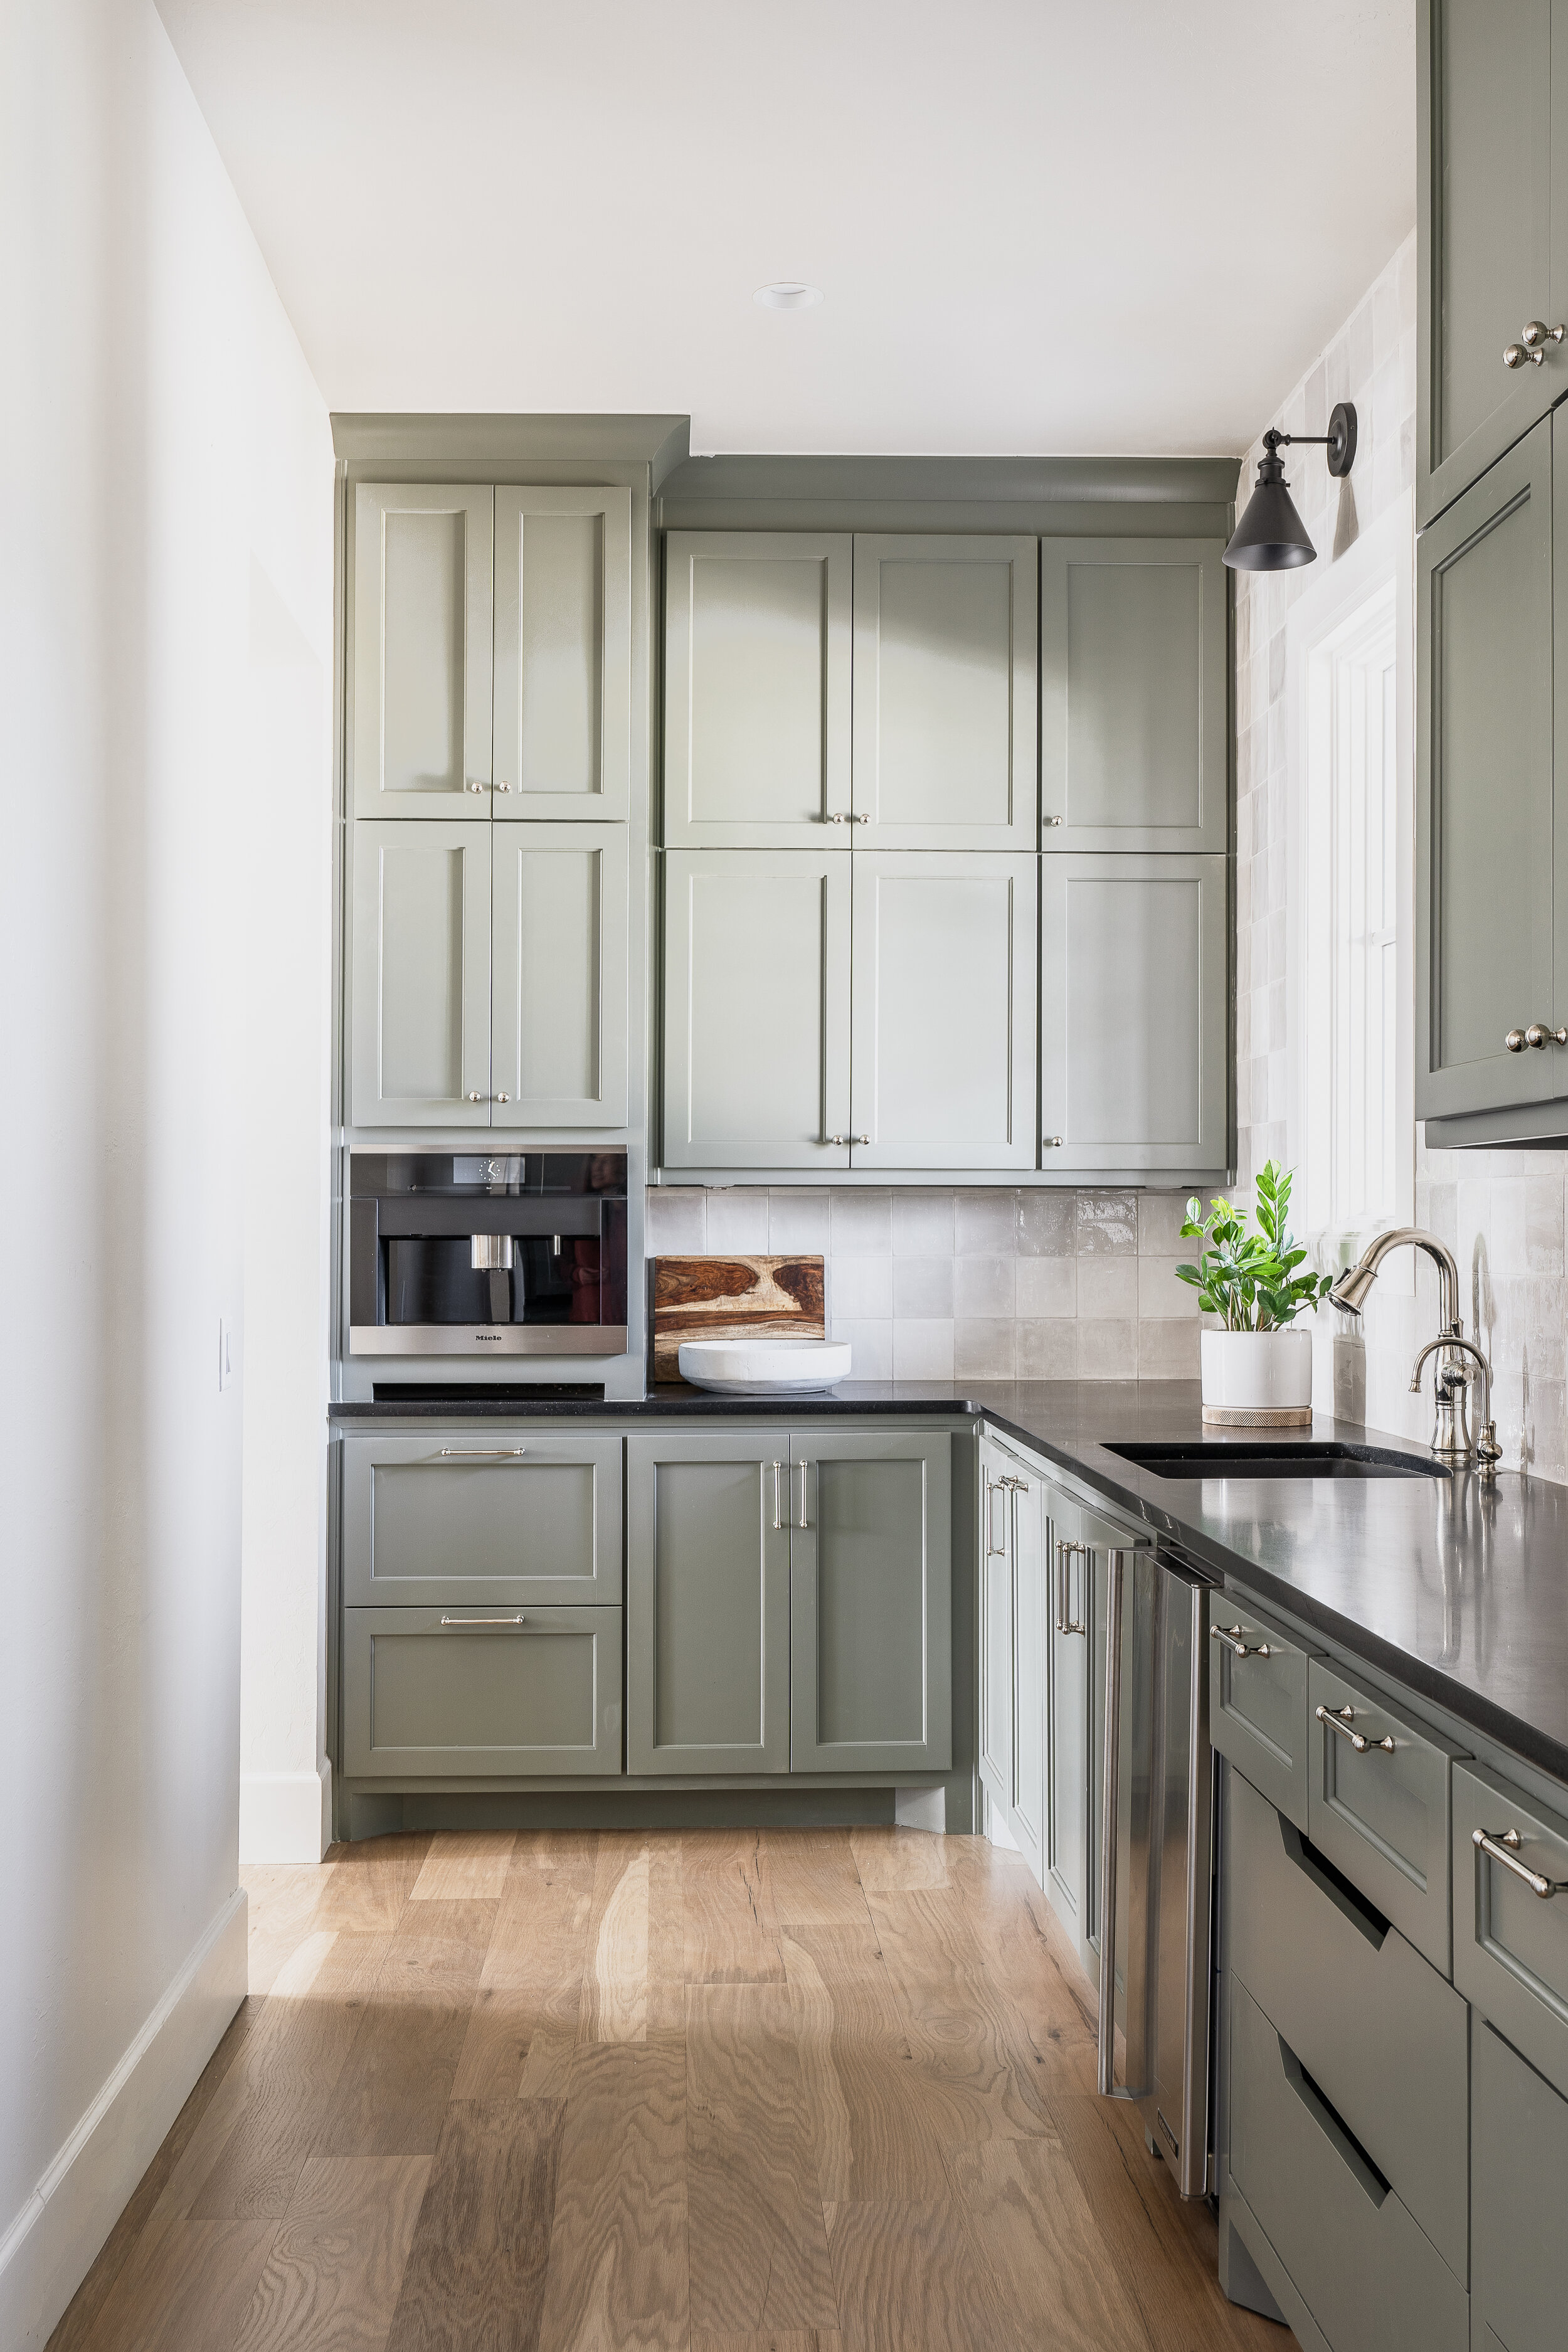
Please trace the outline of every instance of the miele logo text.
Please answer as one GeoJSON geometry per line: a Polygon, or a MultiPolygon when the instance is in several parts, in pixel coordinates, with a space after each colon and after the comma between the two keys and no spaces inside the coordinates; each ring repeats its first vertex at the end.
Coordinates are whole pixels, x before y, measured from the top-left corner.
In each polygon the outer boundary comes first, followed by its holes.
{"type": "Polygon", "coordinates": [[[480,1330],[474,1333],[475,1339],[479,1341],[499,1342],[500,1333],[480,1330]]]}

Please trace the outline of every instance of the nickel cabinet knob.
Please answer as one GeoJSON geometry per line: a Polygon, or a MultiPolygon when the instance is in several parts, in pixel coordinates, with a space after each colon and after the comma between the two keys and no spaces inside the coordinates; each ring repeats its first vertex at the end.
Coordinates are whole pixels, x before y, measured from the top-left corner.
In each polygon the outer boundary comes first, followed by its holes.
{"type": "Polygon", "coordinates": [[[482,781],[469,779],[467,782],[466,787],[467,791],[472,793],[481,793],[490,789],[488,783],[482,781]]]}

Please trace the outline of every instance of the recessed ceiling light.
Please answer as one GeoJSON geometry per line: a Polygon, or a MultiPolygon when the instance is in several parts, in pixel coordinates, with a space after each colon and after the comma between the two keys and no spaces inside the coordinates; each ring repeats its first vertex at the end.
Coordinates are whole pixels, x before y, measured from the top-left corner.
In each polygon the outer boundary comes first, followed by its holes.
{"type": "Polygon", "coordinates": [[[820,289],[797,281],[779,281],[757,289],[752,299],[758,305],[777,310],[790,310],[802,309],[822,302],[823,297],[820,289]]]}

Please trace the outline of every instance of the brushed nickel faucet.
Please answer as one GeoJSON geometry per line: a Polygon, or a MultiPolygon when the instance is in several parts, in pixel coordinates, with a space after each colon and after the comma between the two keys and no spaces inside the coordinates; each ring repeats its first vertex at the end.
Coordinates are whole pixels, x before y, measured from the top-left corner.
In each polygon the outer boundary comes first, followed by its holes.
{"type": "Polygon", "coordinates": [[[1435,1413],[1432,1450],[1442,1460],[1458,1465],[1479,1464],[1484,1475],[1490,1475],[1502,1454],[1491,1413],[1491,1367],[1480,1347],[1463,1337],[1458,1266],[1451,1252],[1437,1236],[1418,1228],[1395,1228],[1375,1236],[1357,1264],[1338,1277],[1329,1294],[1331,1304],[1358,1316],[1388,1253],[1405,1244],[1426,1253],[1438,1267],[1440,1333],[1419,1350],[1410,1381],[1410,1391],[1419,1393],[1426,1358],[1439,1352],[1440,1361],[1434,1377],[1435,1413]],[[1474,1374],[1459,1359],[1471,1358],[1483,1382],[1482,1427],[1478,1439],[1470,1438],[1465,1392],[1474,1374]]]}

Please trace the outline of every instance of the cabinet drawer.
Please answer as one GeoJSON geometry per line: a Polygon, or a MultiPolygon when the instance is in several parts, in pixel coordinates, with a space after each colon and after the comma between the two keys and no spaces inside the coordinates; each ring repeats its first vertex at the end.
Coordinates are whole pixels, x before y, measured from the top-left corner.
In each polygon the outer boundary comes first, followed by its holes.
{"type": "Polygon", "coordinates": [[[513,1622],[481,1624],[477,1612],[407,1608],[350,1608],[343,1618],[343,1772],[352,1777],[479,1777],[617,1774],[621,1771],[622,1614],[618,1609],[544,1609],[513,1622]]]}
{"type": "Polygon", "coordinates": [[[1450,1763],[1458,1751],[1425,1727],[1418,1727],[1319,1659],[1311,1661],[1309,1677],[1311,1762],[1307,1829],[1310,1838],[1438,1969],[1450,1975],[1450,1763]]]}
{"type": "Polygon", "coordinates": [[[531,1426],[496,1433],[441,1431],[419,1437],[349,1434],[344,1440],[342,1539],[343,1599],[349,1605],[617,1605],[621,1600],[622,1442],[619,1437],[563,1437],[531,1426]]]}
{"type": "Polygon", "coordinates": [[[1209,1733],[1212,1746],[1229,1759],[1265,1797],[1301,1830],[1307,1829],[1309,1737],[1308,1664],[1313,1654],[1230,1593],[1216,1591],[1209,1595],[1209,1733]]]}
{"type": "Polygon", "coordinates": [[[1468,2021],[1466,2002],[1394,1928],[1359,1904],[1297,1829],[1233,1772],[1226,1791],[1227,1962],[1248,1986],[1305,2068],[1461,2281],[1468,2268],[1468,2021]]]}
{"type": "Polygon", "coordinates": [[[1456,1985],[1525,2057],[1568,2095],[1568,1820],[1522,1795],[1487,1767],[1470,1762],[1455,1769],[1453,1832],[1454,1973],[1456,1985]],[[1475,1844],[1478,1831],[1500,1844],[1517,1833],[1520,1864],[1560,1891],[1544,1898],[1512,1870],[1475,1844]]]}
{"type": "Polygon", "coordinates": [[[1563,2247],[1568,2236],[1568,2105],[1491,2028],[1478,2020],[1473,2052],[1473,2187],[1475,2231],[1472,2288],[1478,2347],[1506,2347],[1506,2352],[1560,2352],[1564,2339],[1563,2247]]]}
{"type": "Polygon", "coordinates": [[[1233,1971],[1229,1979],[1230,2168],[1232,2176],[1333,2352],[1391,2352],[1391,2347],[1421,2347],[1423,2352],[1466,2352],[1468,2336],[1468,2296],[1400,2199],[1358,2145],[1241,1979],[1233,1971]]]}

